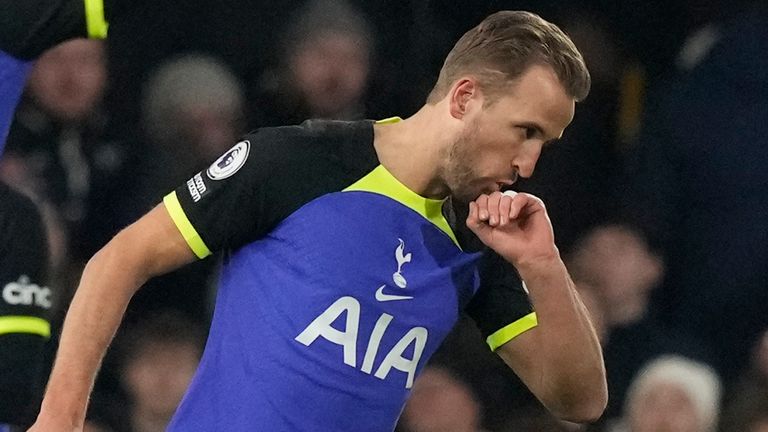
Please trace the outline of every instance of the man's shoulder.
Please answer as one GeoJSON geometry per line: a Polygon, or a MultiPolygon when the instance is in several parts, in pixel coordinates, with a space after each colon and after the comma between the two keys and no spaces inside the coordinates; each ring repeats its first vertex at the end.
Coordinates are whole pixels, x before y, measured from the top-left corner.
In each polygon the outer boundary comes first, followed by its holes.
{"type": "Polygon", "coordinates": [[[345,141],[358,141],[372,138],[372,123],[368,121],[347,121],[312,119],[297,125],[292,125],[260,128],[250,133],[247,137],[255,137],[259,139],[276,140],[295,145],[326,143],[330,145],[345,141]]]}
{"type": "Polygon", "coordinates": [[[263,162],[293,165],[297,163],[322,164],[330,161],[334,166],[345,165],[351,168],[362,166],[367,167],[377,160],[373,144],[373,132],[372,121],[363,121],[308,120],[298,125],[259,128],[244,137],[263,162]]]}

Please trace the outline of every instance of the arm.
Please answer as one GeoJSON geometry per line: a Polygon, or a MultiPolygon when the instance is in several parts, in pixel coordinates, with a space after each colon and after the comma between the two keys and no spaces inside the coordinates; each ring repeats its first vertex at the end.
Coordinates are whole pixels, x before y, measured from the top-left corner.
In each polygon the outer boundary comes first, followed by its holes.
{"type": "Polygon", "coordinates": [[[31,431],[82,431],[88,400],[98,368],[105,352],[119,325],[129,300],[144,282],[151,277],[168,272],[194,260],[195,256],[169,215],[164,205],[160,204],[139,220],[121,232],[91,259],[87,265],[65,320],[59,350],[38,419],[31,431]]]}
{"type": "Polygon", "coordinates": [[[581,302],[554,243],[552,228],[543,203],[533,195],[519,194],[512,198],[495,191],[491,196],[483,195],[471,204],[467,225],[483,242],[516,267],[527,287],[538,319],[538,325],[501,346],[497,352],[550,411],[564,419],[581,422],[595,420],[601,415],[607,402],[607,387],[601,349],[585,308],[581,302]]]}
{"type": "Polygon", "coordinates": [[[46,287],[48,268],[48,252],[46,232],[40,213],[32,201],[0,182],[0,294],[0,423],[8,423],[16,425],[28,425],[34,418],[32,410],[39,401],[41,394],[39,387],[44,381],[43,371],[45,367],[44,352],[50,333],[50,320],[53,295],[50,288],[46,287]]]}

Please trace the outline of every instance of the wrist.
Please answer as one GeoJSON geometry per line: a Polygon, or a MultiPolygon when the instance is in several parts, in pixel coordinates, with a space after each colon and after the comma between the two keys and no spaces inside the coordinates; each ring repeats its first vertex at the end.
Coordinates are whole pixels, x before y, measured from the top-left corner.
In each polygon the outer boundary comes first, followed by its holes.
{"type": "Polygon", "coordinates": [[[87,402],[84,403],[68,392],[57,392],[52,388],[48,388],[46,395],[42,402],[38,420],[51,421],[63,427],[75,429],[79,427],[83,427],[87,402]]]}
{"type": "Polygon", "coordinates": [[[512,263],[515,267],[523,280],[528,281],[561,273],[566,269],[558,251],[555,247],[552,252],[545,254],[540,254],[519,259],[512,263]]]}

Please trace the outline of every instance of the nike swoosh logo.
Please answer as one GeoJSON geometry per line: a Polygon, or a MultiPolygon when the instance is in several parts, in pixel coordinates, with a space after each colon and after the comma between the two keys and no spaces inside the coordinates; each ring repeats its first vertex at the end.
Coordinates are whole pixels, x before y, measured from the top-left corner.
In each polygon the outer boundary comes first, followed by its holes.
{"type": "Polygon", "coordinates": [[[390,295],[384,293],[383,290],[386,285],[382,285],[382,286],[378,288],[375,294],[375,299],[380,302],[390,301],[403,300],[409,300],[414,298],[412,296],[390,295]]]}

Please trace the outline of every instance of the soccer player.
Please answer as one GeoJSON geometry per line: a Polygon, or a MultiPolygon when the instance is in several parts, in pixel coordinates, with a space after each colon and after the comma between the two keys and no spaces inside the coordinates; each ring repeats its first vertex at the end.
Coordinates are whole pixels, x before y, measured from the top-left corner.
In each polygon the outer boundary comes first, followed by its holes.
{"type": "Polygon", "coordinates": [[[46,374],[44,352],[46,343],[50,335],[51,306],[53,301],[51,289],[46,287],[48,267],[48,245],[44,226],[39,211],[31,201],[0,181],[0,263],[0,432],[5,432],[10,425],[30,425],[35,419],[37,405],[40,401],[46,374]]]}
{"type": "Polygon", "coordinates": [[[105,0],[0,0],[0,156],[3,150],[15,109],[34,59],[47,49],[65,40],[78,37],[86,37],[102,39],[107,36],[107,24],[105,18],[105,0]]]}
{"type": "Polygon", "coordinates": [[[573,117],[575,102],[587,96],[590,80],[582,58],[570,40],[557,27],[530,13],[505,11],[490,16],[460,39],[448,56],[425,106],[410,118],[370,122],[309,121],[299,126],[260,129],[244,138],[209,167],[166,196],[162,203],[110,241],[87,265],[64,326],[59,352],[34,432],[80,430],[97,367],[132,295],[148,278],[217,252],[226,254],[211,331],[199,369],[168,430],[177,431],[392,431],[416,376],[464,309],[477,323],[494,349],[554,414],[573,421],[589,421],[600,416],[607,399],[603,361],[596,335],[555,245],[552,228],[542,201],[530,194],[501,193],[519,177],[530,177],[544,144],[559,138],[573,117]]]}

